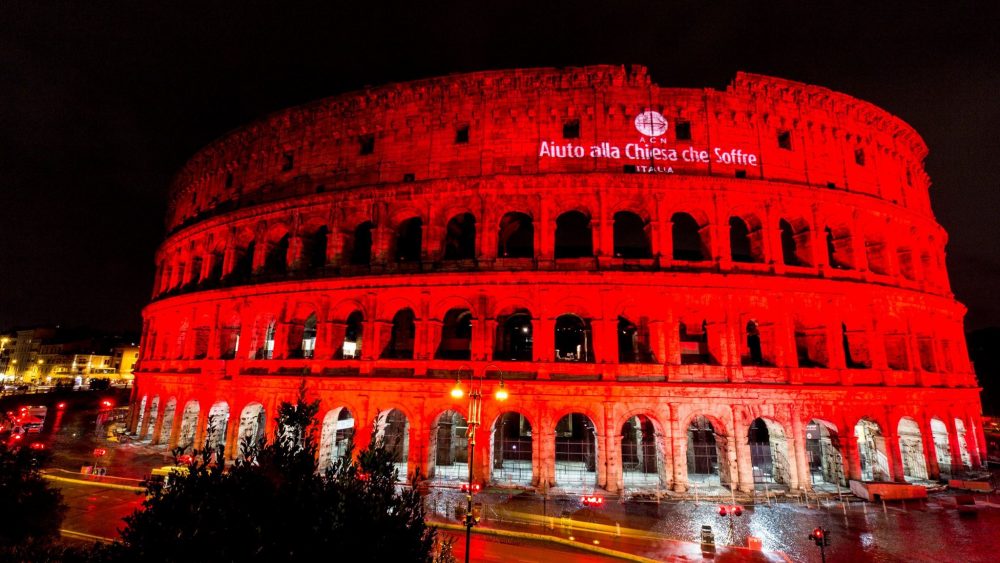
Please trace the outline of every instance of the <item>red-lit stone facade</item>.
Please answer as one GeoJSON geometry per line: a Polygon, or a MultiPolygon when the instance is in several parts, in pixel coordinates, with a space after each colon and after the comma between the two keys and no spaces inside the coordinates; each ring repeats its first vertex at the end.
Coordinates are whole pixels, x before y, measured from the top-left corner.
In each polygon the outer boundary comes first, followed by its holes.
{"type": "Polygon", "coordinates": [[[477,481],[534,487],[685,490],[717,484],[750,491],[756,483],[807,489],[850,479],[893,480],[933,479],[980,466],[984,444],[977,384],[965,351],[962,307],[949,292],[944,250],[946,235],[929,208],[924,142],[906,123],[867,103],[823,88],[763,76],[739,74],[726,90],[664,88],[650,82],[643,67],[597,67],[474,73],[375,88],[281,111],[229,134],[197,153],[180,173],[170,193],[167,239],[158,252],[153,302],[145,309],[142,360],[137,372],[132,428],[145,439],[173,446],[223,445],[227,458],[238,456],[242,437],[273,435],[276,404],[293,399],[301,381],[321,403],[323,464],[342,454],[348,435],[363,444],[374,430],[394,444],[402,472],[444,481],[462,478],[466,404],[448,395],[457,377],[485,377],[482,422],[474,469],[477,481]],[[488,397],[501,376],[511,397],[503,404],[488,397]]]}

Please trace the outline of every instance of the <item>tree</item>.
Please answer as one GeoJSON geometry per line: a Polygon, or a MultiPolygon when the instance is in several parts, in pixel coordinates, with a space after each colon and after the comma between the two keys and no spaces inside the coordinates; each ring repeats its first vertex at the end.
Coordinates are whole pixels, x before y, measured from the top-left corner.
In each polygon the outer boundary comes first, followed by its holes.
{"type": "Polygon", "coordinates": [[[40,467],[49,458],[45,450],[37,450],[26,447],[8,447],[6,436],[0,434],[0,560],[21,561],[43,560],[49,557],[40,555],[49,551],[53,541],[59,537],[59,530],[67,509],[60,492],[49,486],[40,472],[40,467]]]}
{"type": "Polygon", "coordinates": [[[317,416],[320,401],[307,402],[302,387],[296,404],[282,403],[277,416],[277,440],[259,447],[248,440],[242,444],[242,455],[227,472],[217,452],[200,452],[189,465],[187,474],[173,474],[169,487],[151,483],[142,508],[126,518],[127,527],[121,532],[122,539],[110,549],[110,559],[121,561],[184,561],[189,559],[231,561],[280,561],[319,555],[363,561],[434,561],[435,531],[425,524],[421,495],[414,489],[398,491],[391,454],[375,436],[364,450],[335,463],[323,475],[317,472],[317,416]]]}

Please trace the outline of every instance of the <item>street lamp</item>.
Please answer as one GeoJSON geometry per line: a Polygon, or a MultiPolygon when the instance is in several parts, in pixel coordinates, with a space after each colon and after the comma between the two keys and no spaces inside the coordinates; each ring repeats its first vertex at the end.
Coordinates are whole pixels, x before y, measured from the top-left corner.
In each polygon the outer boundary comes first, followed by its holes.
{"type": "MultiPolygon", "coordinates": [[[[476,440],[476,431],[481,422],[482,390],[482,384],[485,377],[475,378],[473,369],[469,368],[469,402],[467,422],[468,462],[467,507],[465,517],[466,536],[465,557],[465,563],[470,562],[471,532],[472,528],[476,523],[473,513],[473,495],[475,491],[473,479],[474,456],[476,440]]],[[[500,373],[499,386],[494,393],[494,399],[502,403],[510,396],[504,386],[502,369],[493,364],[489,364],[483,370],[493,367],[500,373]]],[[[453,399],[460,400],[465,394],[461,384],[461,375],[462,369],[468,366],[463,366],[450,393],[453,399]]]]}

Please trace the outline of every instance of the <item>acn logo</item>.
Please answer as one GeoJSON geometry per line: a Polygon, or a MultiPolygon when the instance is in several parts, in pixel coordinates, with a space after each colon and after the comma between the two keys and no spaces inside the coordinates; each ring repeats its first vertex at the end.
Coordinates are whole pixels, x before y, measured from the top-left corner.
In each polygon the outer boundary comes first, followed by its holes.
{"type": "Polygon", "coordinates": [[[668,130],[668,122],[659,112],[648,110],[636,116],[634,121],[634,125],[639,132],[646,136],[655,137],[662,135],[668,130]]]}

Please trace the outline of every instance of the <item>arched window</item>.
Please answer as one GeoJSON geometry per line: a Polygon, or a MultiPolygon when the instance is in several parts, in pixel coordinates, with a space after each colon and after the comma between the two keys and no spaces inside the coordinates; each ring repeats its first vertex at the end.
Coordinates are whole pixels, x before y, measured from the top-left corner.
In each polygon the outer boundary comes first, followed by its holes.
{"type": "Polygon", "coordinates": [[[345,329],[344,338],[339,352],[339,356],[344,359],[353,359],[362,357],[361,356],[364,317],[360,311],[354,311],[348,317],[345,324],[345,329]]]}
{"type": "Polygon", "coordinates": [[[236,283],[248,281],[253,276],[253,262],[256,249],[255,241],[250,241],[246,247],[237,251],[237,257],[234,267],[229,276],[230,280],[236,283]]]}
{"type": "Polygon", "coordinates": [[[589,217],[578,211],[569,211],[559,216],[556,221],[555,242],[555,258],[573,258],[588,257],[593,255],[593,243],[589,217]]]}
{"type": "Polygon", "coordinates": [[[412,359],[414,350],[415,328],[415,315],[411,309],[407,308],[397,312],[393,318],[389,341],[383,352],[382,358],[405,359],[412,359]]]}
{"type": "Polygon", "coordinates": [[[301,356],[306,359],[312,359],[315,354],[315,348],[317,332],[317,316],[313,312],[305,321],[303,329],[301,347],[301,356]]]}
{"type": "Polygon", "coordinates": [[[422,219],[418,217],[412,217],[399,224],[396,233],[396,262],[419,263],[421,259],[422,237],[422,219]]]}
{"type": "Polygon", "coordinates": [[[366,221],[357,226],[353,233],[349,255],[350,265],[370,265],[372,257],[372,233],[373,225],[370,221],[366,221]]]}
{"type": "Polygon", "coordinates": [[[511,212],[504,215],[499,224],[497,256],[501,258],[534,258],[534,238],[533,221],[527,214],[516,212],[511,212]]]}
{"type": "Polygon", "coordinates": [[[865,240],[865,247],[868,269],[875,274],[884,275],[888,275],[888,259],[887,246],[883,237],[877,234],[869,234],[865,240]]]}
{"type": "Polygon", "coordinates": [[[472,313],[467,309],[452,309],[447,312],[442,322],[441,341],[435,357],[442,359],[468,360],[471,356],[472,321],[472,313]]]}
{"type": "Polygon", "coordinates": [[[273,359],[274,350],[276,327],[276,321],[271,320],[266,327],[263,343],[262,347],[258,350],[257,359],[273,359]]]}
{"type": "Polygon", "coordinates": [[[785,265],[794,266],[811,266],[810,234],[808,225],[803,221],[792,222],[782,219],[779,223],[783,261],[785,265]]]}
{"type": "Polygon", "coordinates": [[[681,212],[674,214],[672,218],[673,256],[674,260],[693,261],[703,261],[711,258],[706,238],[702,234],[703,227],[689,214],[681,212]]]}
{"type": "Polygon", "coordinates": [[[853,255],[853,244],[850,232],[846,227],[839,227],[835,229],[828,226],[825,229],[826,243],[828,260],[830,267],[837,269],[852,269],[854,264],[853,255]]]}
{"type": "Polygon", "coordinates": [[[221,327],[220,334],[220,359],[235,359],[239,349],[240,327],[240,318],[234,314],[225,325],[221,327]]]}
{"type": "Polygon", "coordinates": [[[614,216],[613,236],[614,240],[614,256],[629,259],[638,259],[651,258],[652,254],[646,222],[637,214],[627,211],[618,211],[614,216]]]}
{"type": "Polygon", "coordinates": [[[446,235],[444,253],[444,260],[468,260],[475,259],[476,231],[476,224],[475,217],[470,213],[463,213],[450,219],[446,227],[446,235]]]}
{"type": "Polygon", "coordinates": [[[285,234],[281,239],[270,248],[266,257],[264,269],[266,273],[273,274],[284,274],[287,270],[287,259],[289,244],[289,235],[285,234]]]}
{"type": "Polygon", "coordinates": [[[764,263],[763,240],[760,224],[754,220],[748,221],[740,217],[732,216],[729,220],[730,249],[732,262],[749,263],[764,263]]]}
{"type": "Polygon", "coordinates": [[[322,268],[326,265],[327,257],[328,235],[328,228],[325,226],[321,226],[304,240],[304,250],[303,254],[304,266],[308,271],[314,271],[322,268]]]}
{"type": "Polygon", "coordinates": [[[749,320],[746,326],[746,340],[749,357],[748,364],[760,366],[764,364],[764,361],[761,342],[761,337],[758,323],[754,320],[749,320]]]}
{"type": "Polygon", "coordinates": [[[493,359],[508,361],[532,361],[533,343],[532,320],[530,313],[525,310],[517,310],[509,315],[497,317],[497,331],[493,359]]]}
{"type": "Polygon", "coordinates": [[[570,314],[557,317],[555,325],[555,361],[584,362],[593,362],[593,347],[589,320],[570,314]]]}
{"type": "Polygon", "coordinates": [[[619,316],[617,328],[619,363],[654,363],[655,361],[649,342],[649,334],[645,321],[639,326],[624,317],[619,316]]]}

